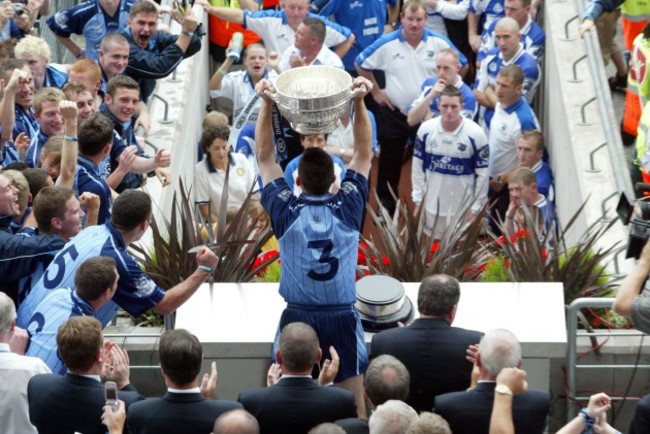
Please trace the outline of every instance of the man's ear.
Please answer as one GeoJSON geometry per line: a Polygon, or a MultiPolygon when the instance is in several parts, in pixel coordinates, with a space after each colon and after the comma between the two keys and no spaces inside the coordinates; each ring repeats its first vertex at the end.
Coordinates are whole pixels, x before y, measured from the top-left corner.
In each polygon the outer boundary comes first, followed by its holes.
{"type": "Polygon", "coordinates": [[[282,356],[279,350],[277,350],[275,354],[276,362],[277,364],[282,365],[283,365],[283,361],[282,356]]]}
{"type": "Polygon", "coordinates": [[[301,176],[297,176],[295,182],[296,185],[298,186],[302,186],[302,181],[300,177],[301,176]]]}
{"type": "Polygon", "coordinates": [[[62,223],[60,218],[56,217],[55,217],[51,219],[51,225],[53,229],[60,230],[62,227],[62,223]]]}
{"type": "Polygon", "coordinates": [[[320,364],[320,362],[322,359],[322,351],[319,347],[319,350],[318,350],[315,362],[316,364],[320,364]]]}

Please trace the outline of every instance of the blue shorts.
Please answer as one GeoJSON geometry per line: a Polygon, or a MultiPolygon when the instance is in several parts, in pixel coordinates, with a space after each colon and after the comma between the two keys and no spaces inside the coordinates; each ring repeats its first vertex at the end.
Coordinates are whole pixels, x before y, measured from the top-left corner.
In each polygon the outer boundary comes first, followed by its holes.
{"type": "Polygon", "coordinates": [[[277,349],[280,333],[283,327],[290,323],[297,322],[303,322],[310,325],[317,333],[321,350],[323,354],[323,359],[330,359],[329,347],[333,346],[339,354],[340,360],[340,366],[335,381],[337,383],[364,373],[368,363],[368,355],[364,337],[364,333],[359,315],[353,305],[345,306],[307,306],[290,304],[283,312],[280,321],[273,348],[274,356],[277,349]]]}

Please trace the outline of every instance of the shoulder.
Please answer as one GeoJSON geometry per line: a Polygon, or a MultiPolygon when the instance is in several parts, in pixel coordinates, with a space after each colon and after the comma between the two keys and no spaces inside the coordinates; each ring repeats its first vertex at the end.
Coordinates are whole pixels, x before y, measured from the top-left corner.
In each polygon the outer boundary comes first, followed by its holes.
{"type": "Polygon", "coordinates": [[[460,391],[443,394],[436,396],[434,402],[434,409],[436,413],[444,416],[443,413],[451,411],[457,411],[458,407],[463,404],[462,403],[472,399],[472,395],[476,395],[466,391],[460,391]]]}

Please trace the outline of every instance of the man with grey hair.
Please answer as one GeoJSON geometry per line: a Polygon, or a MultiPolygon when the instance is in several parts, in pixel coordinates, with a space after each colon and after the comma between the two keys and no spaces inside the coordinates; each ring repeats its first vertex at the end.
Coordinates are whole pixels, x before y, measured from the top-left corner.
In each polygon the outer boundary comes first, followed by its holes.
{"type": "Polygon", "coordinates": [[[11,352],[9,344],[15,329],[16,311],[13,301],[5,294],[0,291],[0,433],[23,433],[28,434],[37,433],[36,428],[30,423],[27,398],[27,385],[31,377],[37,374],[50,373],[49,368],[38,358],[24,356],[11,352]]]}
{"type": "Polygon", "coordinates": [[[418,420],[412,423],[405,434],[453,434],[448,424],[441,416],[428,412],[422,412],[419,416],[418,420]]]}
{"type": "Polygon", "coordinates": [[[424,279],[420,286],[418,296],[418,309],[420,317],[407,327],[385,330],[373,336],[370,351],[370,360],[382,354],[389,354],[395,357],[405,365],[410,375],[410,392],[406,402],[419,412],[431,410],[435,396],[442,394],[466,389],[470,384],[470,377],[473,363],[466,359],[466,351],[470,345],[475,345],[481,339],[481,332],[452,327],[460,295],[460,285],[456,279],[447,275],[433,275],[424,279]]]}
{"type": "MultiPolygon", "coordinates": [[[[490,417],[495,393],[513,396],[513,392],[506,386],[502,384],[496,385],[496,377],[503,368],[519,367],[521,363],[521,347],[516,337],[509,331],[502,329],[496,329],[486,333],[479,343],[479,349],[476,360],[476,364],[479,369],[479,381],[476,387],[470,391],[450,393],[436,397],[434,411],[446,420],[454,434],[489,434],[490,417]]],[[[513,397],[513,416],[516,432],[531,434],[542,434],[546,426],[550,400],[547,392],[529,390],[513,397]]]]}
{"type": "Polygon", "coordinates": [[[243,409],[235,409],[222,414],[215,420],[212,434],[260,434],[260,429],[259,424],[255,418],[247,411],[243,409]]]}
{"type": "Polygon", "coordinates": [[[377,407],[369,419],[369,430],[370,434],[404,434],[410,425],[418,419],[418,414],[412,407],[402,401],[396,400],[390,400],[377,407]]]}

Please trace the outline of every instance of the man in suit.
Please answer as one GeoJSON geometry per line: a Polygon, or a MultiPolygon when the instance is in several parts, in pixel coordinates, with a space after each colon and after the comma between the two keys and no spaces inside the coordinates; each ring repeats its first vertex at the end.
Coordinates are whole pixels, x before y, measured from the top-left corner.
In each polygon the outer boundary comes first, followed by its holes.
{"type": "Polygon", "coordinates": [[[57,335],[57,344],[59,353],[68,371],[64,377],[54,374],[40,374],[33,377],[29,382],[27,391],[30,419],[40,434],[54,434],[80,432],[86,434],[104,434],[108,430],[102,424],[101,417],[105,401],[104,386],[100,380],[102,376],[117,383],[120,399],[128,406],[133,402],[144,398],[129,383],[129,373],[128,354],[116,345],[108,342],[104,345],[101,322],[91,316],[79,316],[71,318],[59,328],[57,335]]]}
{"type": "Polygon", "coordinates": [[[282,376],[277,383],[269,387],[251,390],[240,394],[238,400],[259,422],[261,433],[303,434],[313,427],[324,422],[333,422],[338,419],[356,417],[357,413],[353,394],[337,387],[328,387],[317,385],[311,377],[312,367],[321,360],[322,355],[317,335],[313,328],[304,323],[295,322],[289,324],[282,329],[275,361],[280,365],[282,376]]]}
{"type": "MultiPolygon", "coordinates": [[[[396,358],[390,355],[386,354],[378,357],[372,360],[367,369],[364,376],[364,388],[365,396],[372,410],[390,400],[406,401],[409,395],[410,381],[410,375],[405,365],[396,358]]],[[[348,418],[336,421],[337,425],[342,427],[349,434],[368,434],[369,430],[368,421],[364,419],[354,418],[348,418]]]]}
{"type": "MultiPolygon", "coordinates": [[[[168,391],[162,398],[150,399],[136,403],[128,410],[128,429],[133,434],[141,434],[154,433],[158,434],[186,432],[196,434],[209,434],[217,417],[227,411],[241,407],[239,403],[217,400],[207,400],[201,393],[198,378],[203,358],[201,345],[196,336],[183,329],[166,331],[160,338],[159,353],[161,369],[168,391]]],[[[216,364],[213,364],[214,381],[216,382],[216,364]]]]}
{"type": "MultiPolygon", "coordinates": [[[[510,332],[501,328],[487,332],[480,342],[476,362],[479,372],[479,381],[475,388],[470,391],[455,392],[435,397],[434,411],[446,420],[454,434],[489,434],[490,419],[495,393],[512,395],[512,391],[503,385],[496,386],[496,377],[502,369],[517,367],[521,364],[521,348],[517,338],[510,332]]],[[[546,426],[550,401],[547,393],[539,391],[527,391],[516,395],[513,399],[513,418],[516,432],[531,434],[542,434],[546,426]]]]}
{"type": "Polygon", "coordinates": [[[382,354],[392,354],[405,365],[410,375],[410,392],[406,402],[419,412],[431,410],[435,396],[445,393],[462,390],[469,388],[472,365],[466,358],[466,349],[480,340],[481,332],[452,327],[460,295],[460,287],[457,280],[448,275],[433,275],[422,280],[418,295],[418,309],[420,317],[407,327],[385,330],[373,336],[370,351],[370,360],[382,354]]]}

